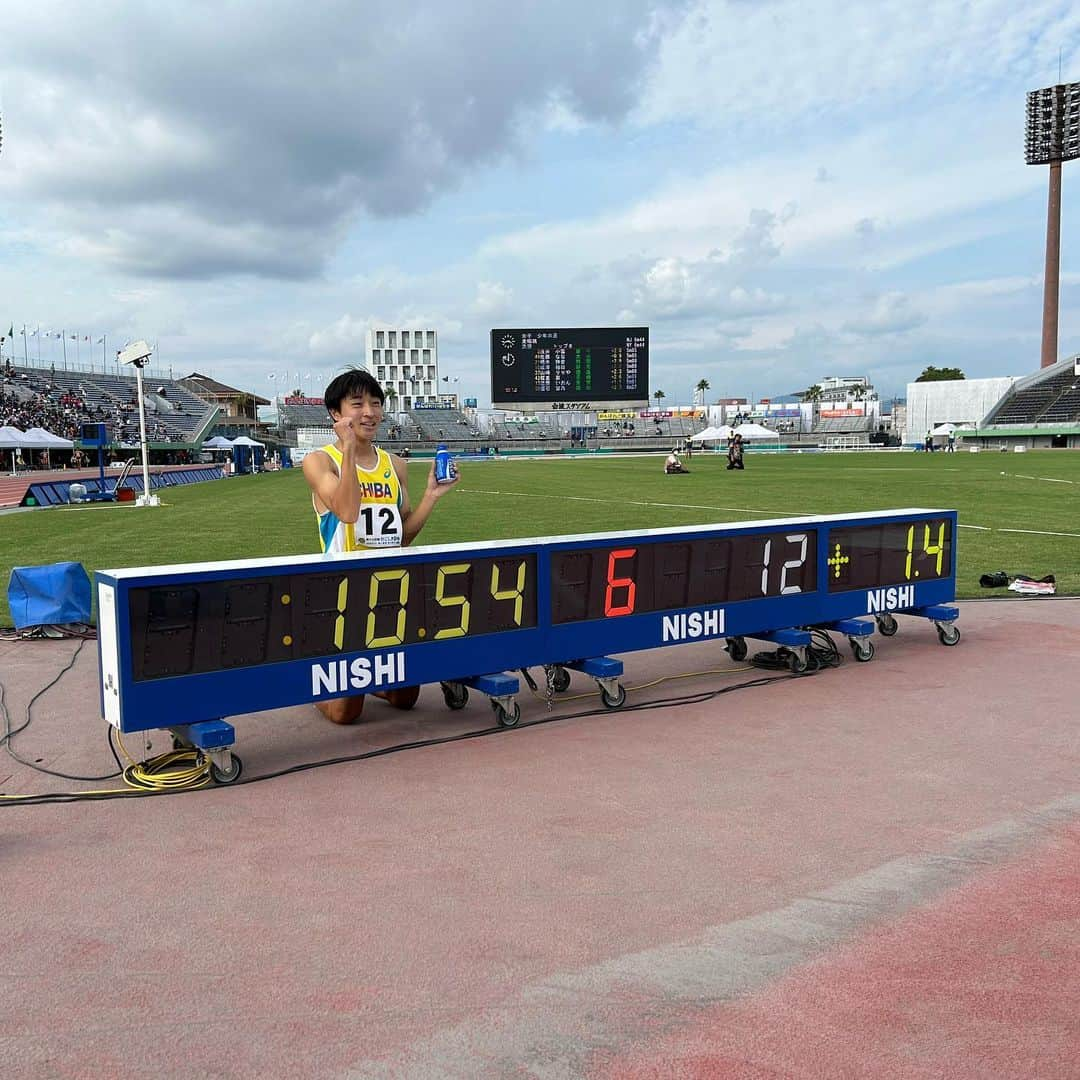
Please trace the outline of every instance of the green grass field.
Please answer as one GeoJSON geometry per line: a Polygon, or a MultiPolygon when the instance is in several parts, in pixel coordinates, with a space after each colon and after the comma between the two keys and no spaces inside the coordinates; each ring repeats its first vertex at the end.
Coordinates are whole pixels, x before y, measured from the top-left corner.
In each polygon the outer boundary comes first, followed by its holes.
{"type": "MultiPolygon", "coordinates": [[[[1080,454],[1046,450],[1022,455],[990,453],[783,455],[748,454],[746,472],[726,472],[723,457],[699,452],[689,463],[691,475],[664,477],[661,457],[645,456],[510,460],[462,464],[462,483],[441,502],[420,539],[425,544],[604,531],[633,530],[796,515],[856,512],[905,507],[954,508],[960,512],[958,596],[992,595],[978,587],[979,574],[997,569],[1039,577],[1053,572],[1061,594],[1080,595],[1080,454]]],[[[12,566],[80,561],[91,575],[96,569],[307,553],[317,550],[315,523],[302,473],[296,469],[168,490],[159,509],[97,505],[0,514],[0,625],[10,625],[6,586],[12,566]]],[[[423,487],[430,462],[412,462],[409,482],[415,501],[423,487]]]]}

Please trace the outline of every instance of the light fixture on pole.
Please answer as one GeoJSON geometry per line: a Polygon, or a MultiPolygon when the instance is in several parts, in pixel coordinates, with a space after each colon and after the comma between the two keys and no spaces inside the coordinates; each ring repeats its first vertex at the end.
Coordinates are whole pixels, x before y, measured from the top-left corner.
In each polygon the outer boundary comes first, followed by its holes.
{"type": "Polygon", "coordinates": [[[1061,167],[1063,162],[1080,157],[1080,83],[1070,83],[1028,92],[1025,155],[1027,164],[1049,164],[1049,185],[1044,283],[1044,299],[1041,356],[1040,366],[1046,368],[1057,362],[1058,336],[1061,200],[1061,167]]]}
{"type": "Polygon", "coordinates": [[[151,492],[148,465],[148,452],[143,391],[142,369],[148,364],[153,349],[144,341],[140,340],[129,344],[117,353],[117,363],[135,366],[136,375],[143,481],[143,492],[135,501],[138,506],[160,506],[160,498],[151,492]]]}

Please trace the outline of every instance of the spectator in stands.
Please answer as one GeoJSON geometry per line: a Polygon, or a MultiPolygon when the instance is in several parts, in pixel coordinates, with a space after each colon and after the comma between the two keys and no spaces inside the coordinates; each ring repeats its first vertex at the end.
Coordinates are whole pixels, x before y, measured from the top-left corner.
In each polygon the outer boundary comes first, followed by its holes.
{"type": "MultiPolygon", "coordinates": [[[[405,461],[372,444],[383,417],[384,392],[378,382],[366,371],[351,368],[331,381],[323,396],[336,435],[335,442],[305,455],[302,468],[309,486],[323,552],[394,548],[410,544],[420,532],[438,501],[456,484],[457,476],[450,483],[436,484],[434,462],[429,473],[425,492],[415,509],[410,505],[405,461]]],[[[355,723],[363,711],[364,694],[315,703],[321,712],[335,724],[355,723]]],[[[411,709],[419,696],[419,686],[379,690],[374,694],[400,709],[411,709]]]]}
{"type": "Polygon", "coordinates": [[[727,458],[727,470],[744,470],[743,451],[743,442],[741,434],[735,433],[729,438],[727,458]]]}
{"type": "Polygon", "coordinates": [[[684,466],[679,457],[677,452],[674,448],[665,460],[664,471],[666,475],[677,474],[684,474],[690,471],[684,466]]]}

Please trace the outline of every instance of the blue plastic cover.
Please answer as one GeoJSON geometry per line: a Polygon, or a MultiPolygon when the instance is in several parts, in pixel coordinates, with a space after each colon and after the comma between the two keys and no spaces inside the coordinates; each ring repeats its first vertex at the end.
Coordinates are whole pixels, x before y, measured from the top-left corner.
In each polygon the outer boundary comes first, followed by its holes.
{"type": "Polygon", "coordinates": [[[43,625],[77,623],[89,623],[91,615],[91,588],[89,578],[82,564],[77,562],[66,562],[42,566],[14,567],[11,572],[8,590],[8,601],[16,629],[43,625]]]}

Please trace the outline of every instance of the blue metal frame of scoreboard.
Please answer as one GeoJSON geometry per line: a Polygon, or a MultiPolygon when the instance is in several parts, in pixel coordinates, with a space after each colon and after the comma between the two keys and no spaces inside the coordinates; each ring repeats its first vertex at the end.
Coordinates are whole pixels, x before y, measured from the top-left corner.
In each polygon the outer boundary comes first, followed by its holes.
{"type": "MultiPolygon", "coordinates": [[[[382,682],[370,683],[369,690],[461,680],[483,674],[556,664],[710,638],[755,637],[786,628],[807,627],[863,616],[923,609],[955,599],[957,513],[951,510],[905,509],[867,514],[808,517],[666,529],[374,551],[102,571],[96,574],[102,707],[105,718],[122,732],[172,727],[343,696],[332,682],[348,671],[381,672],[382,682]],[[133,592],[150,590],[157,596],[248,581],[301,580],[297,575],[383,571],[371,595],[392,594],[405,569],[441,564],[440,583],[474,560],[510,560],[535,558],[535,582],[513,584],[508,573],[492,572],[491,592],[519,622],[518,627],[434,640],[361,649],[239,666],[228,654],[226,628],[222,621],[219,670],[136,677],[139,641],[147,641],[146,625],[133,624],[133,592]],[[765,596],[634,613],[628,576],[612,577],[612,566],[623,576],[632,565],[625,553],[657,544],[687,550],[697,541],[744,542],[772,535],[786,543],[769,568],[770,551],[764,550],[761,578],[765,596]],[[867,580],[852,589],[830,585],[830,574],[839,578],[843,555],[834,536],[881,526],[907,538],[906,571],[879,574],[901,580],[867,580]],[[553,618],[553,560],[566,567],[566,553],[597,558],[607,553],[607,598],[613,613],[596,618],[587,613],[553,618]],[[520,626],[522,606],[513,599],[531,586],[536,625],[520,626]],[[803,564],[814,572],[805,589],[792,584],[803,564]],[[912,567],[913,543],[926,571],[924,581],[912,567]],[[943,559],[941,539],[948,528],[947,559],[943,559]],[[808,551],[806,539],[810,532],[816,533],[816,544],[808,551]],[[931,525],[937,529],[938,545],[931,544],[931,525]]],[[[406,626],[404,579],[397,633],[406,626]]],[[[304,618],[303,613],[278,609],[277,617],[304,618]]],[[[462,598],[443,595],[438,604],[463,604],[462,598]]],[[[574,585],[560,587],[575,605],[574,585]]],[[[375,620],[371,608],[358,617],[375,620]]],[[[290,604],[290,596],[278,595],[281,604],[290,604]]],[[[661,547],[651,557],[659,566],[661,547]]]]}

